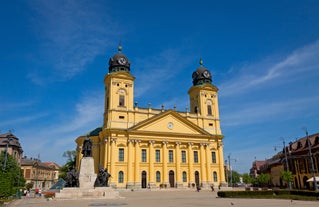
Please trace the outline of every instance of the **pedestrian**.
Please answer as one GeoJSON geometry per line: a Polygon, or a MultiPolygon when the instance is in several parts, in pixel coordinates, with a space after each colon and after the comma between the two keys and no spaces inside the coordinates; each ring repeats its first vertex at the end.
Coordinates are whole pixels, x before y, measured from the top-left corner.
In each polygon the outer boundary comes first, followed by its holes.
{"type": "Polygon", "coordinates": [[[198,193],[201,189],[199,185],[198,185],[196,187],[198,193]]]}
{"type": "Polygon", "coordinates": [[[214,185],[211,185],[212,192],[214,192],[214,185]]]}

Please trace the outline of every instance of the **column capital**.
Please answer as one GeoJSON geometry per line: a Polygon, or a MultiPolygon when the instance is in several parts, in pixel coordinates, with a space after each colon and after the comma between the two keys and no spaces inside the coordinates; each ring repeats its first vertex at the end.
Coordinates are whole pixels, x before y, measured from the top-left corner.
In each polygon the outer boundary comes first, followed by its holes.
{"type": "Polygon", "coordinates": [[[209,146],[209,143],[200,143],[200,146],[209,146]]]}
{"type": "Polygon", "coordinates": [[[182,145],[181,144],[181,142],[176,142],[176,146],[182,145]]]}
{"type": "Polygon", "coordinates": [[[153,140],[149,140],[149,143],[150,145],[155,143],[155,141],[153,140]]]}
{"type": "Polygon", "coordinates": [[[133,143],[135,141],[132,139],[128,139],[127,142],[129,143],[133,143]]]}
{"type": "Polygon", "coordinates": [[[161,142],[164,144],[162,145],[167,145],[169,143],[166,141],[161,142]]]}
{"type": "Polygon", "coordinates": [[[110,141],[112,142],[116,142],[118,140],[115,138],[111,138],[110,141]]]}
{"type": "Polygon", "coordinates": [[[191,146],[194,144],[192,142],[188,142],[188,145],[191,146]]]}

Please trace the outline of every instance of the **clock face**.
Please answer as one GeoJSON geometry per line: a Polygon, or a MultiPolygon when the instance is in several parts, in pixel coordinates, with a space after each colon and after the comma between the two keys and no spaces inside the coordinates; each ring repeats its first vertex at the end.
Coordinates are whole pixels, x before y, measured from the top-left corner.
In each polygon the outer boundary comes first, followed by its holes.
{"type": "Polygon", "coordinates": [[[205,78],[209,78],[210,77],[210,73],[206,70],[207,71],[204,71],[203,75],[205,78]]]}
{"type": "Polygon", "coordinates": [[[118,62],[120,62],[118,63],[122,65],[126,64],[126,59],[122,57],[120,58],[119,58],[118,62]]]}
{"type": "Polygon", "coordinates": [[[173,129],[173,123],[171,122],[168,123],[168,128],[171,129],[173,129]]]}

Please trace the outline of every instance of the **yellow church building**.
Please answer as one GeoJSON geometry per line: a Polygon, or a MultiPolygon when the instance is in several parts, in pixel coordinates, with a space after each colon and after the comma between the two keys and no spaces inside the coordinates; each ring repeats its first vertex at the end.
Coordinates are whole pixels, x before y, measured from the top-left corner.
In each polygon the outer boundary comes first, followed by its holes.
{"type": "Polygon", "coordinates": [[[224,168],[223,145],[223,137],[220,127],[218,100],[218,88],[212,84],[212,77],[210,71],[204,67],[202,61],[196,71],[191,74],[194,82],[188,91],[190,108],[183,112],[165,108],[155,109],[150,107],[141,109],[134,101],[134,82],[135,78],[130,72],[130,62],[123,52],[120,45],[117,52],[109,61],[109,70],[104,79],[105,91],[104,125],[97,128],[85,136],[81,136],[76,139],[77,147],[77,170],[79,168],[82,157],[81,150],[85,137],[89,136],[92,141],[92,156],[94,160],[95,172],[98,173],[98,165],[102,165],[112,176],[109,180],[109,185],[118,188],[184,188],[198,186],[208,189],[211,185],[218,186],[226,186],[224,168]]]}

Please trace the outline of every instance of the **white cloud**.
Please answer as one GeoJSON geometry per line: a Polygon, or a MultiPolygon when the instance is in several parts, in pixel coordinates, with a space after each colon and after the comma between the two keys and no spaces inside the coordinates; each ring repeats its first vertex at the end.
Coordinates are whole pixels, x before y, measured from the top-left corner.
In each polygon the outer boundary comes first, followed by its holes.
{"type": "MultiPolygon", "coordinates": [[[[290,81],[294,81],[302,76],[313,76],[314,74],[318,74],[319,70],[319,39],[313,43],[301,48],[297,49],[290,54],[283,58],[279,60],[269,58],[259,62],[251,64],[247,64],[238,69],[240,72],[238,76],[236,76],[230,80],[223,83],[220,87],[222,90],[221,96],[227,96],[238,95],[243,93],[247,93],[251,91],[256,90],[256,88],[266,86],[270,84],[281,84],[286,83],[290,81]]],[[[232,71],[236,70],[236,66],[231,68],[232,71]]]]}
{"type": "Polygon", "coordinates": [[[184,54],[181,54],[181,51],[176,49],[168,49],[160,53],[160,54],[141,59],[137,59],[136,66],[140,69],[134,73],[139,78],[135,82],[137,83],[135,87],[135,97],[141,97],[150,90],[163,89],[168,89],[167,82],[177,78],[177,74],[181,73],[185,68],[192,60],[184,54]],[[180,59],[184,61],[176,61],[180,59]],[[165,87],[162,86],[165,85],[165,87]]]}
{"type": "Polygon", "coordinates": [[[264,102],[260,102],[246,103],[247,104],[241,103],[240,109],[236,108],[231,109],[233,110],[228,110],[223,114],[222,118],[223,126],[249,125],[250,124],[266,122],[273,120],[282,120],[299,117],[300,116],[305,115],[305,112],[312,109],[317,111],[317,103],[319,103],[319,96],[315,96],[313,97],[307,97],[309,98],[281,101],[273,102],[265,104],[264,102]],[[243,122],[243,117],[245,118],[243,122]]]}
{"type": "Polygon", "coordinates": [[[31,1],[30,4],[34,11],[34,18],[32,23],[35,33],[40,41],[39,50],[37,59],[41,68],[32,70],[28,76],[35,84],[43,84],[47,82],[68,79],[85,70],[87,64],[93,61],[96,56],[102,54],[110,45],[119,33],[115,22],[108,13],[108,8],[99,5],[95,2],[89,1],[80,1],[68,0],[66,1],[31,1]],[[49,71],[43,72],[44,68],[43,65],[46,65],[53,68],[49,71]]]}

